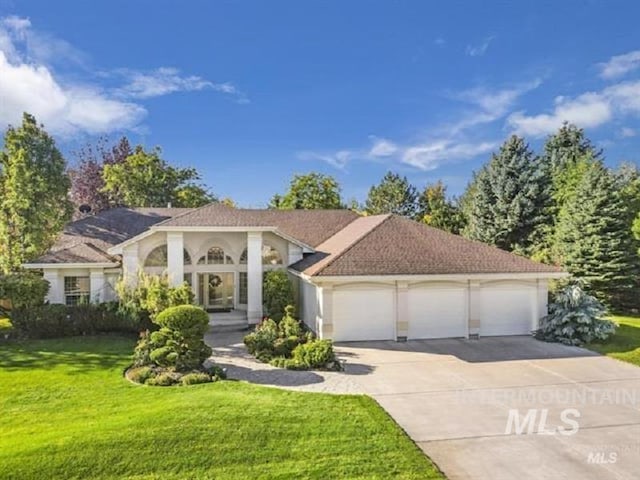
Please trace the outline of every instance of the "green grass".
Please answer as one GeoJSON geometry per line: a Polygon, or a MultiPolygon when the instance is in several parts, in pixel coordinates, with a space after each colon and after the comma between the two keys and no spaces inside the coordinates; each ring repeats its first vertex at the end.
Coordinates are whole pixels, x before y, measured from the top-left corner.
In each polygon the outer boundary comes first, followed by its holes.
{"type": "Polygon", "coordinates": [[[0,478],[30,479],[115,478],[155,479],[344,478],[444,478],[433,465],[373,400],[364,396],[344,396],[291,392],[230,381],[186,387],[148,387],[132,385],[122,377],[134,344],[132,339],[106,336],[0,344],[0,478]]]}
{"type": "Polygon", "coordinates": [[[610,318],[620,325],[616,330],[616,333],[605,342],[601,343],[593,343],[586,346],[590,349],[614,358],[621,360],[640,366],[640,317],[635,317],[615,316],[610,318]]]}

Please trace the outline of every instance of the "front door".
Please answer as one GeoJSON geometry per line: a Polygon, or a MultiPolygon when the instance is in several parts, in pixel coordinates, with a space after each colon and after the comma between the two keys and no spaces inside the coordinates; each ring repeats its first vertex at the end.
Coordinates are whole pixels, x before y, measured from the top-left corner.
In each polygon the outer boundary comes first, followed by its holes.
{"type": "Polygon", "coordinates": [[[218,272],[214,273],[198,273],[199,294],[200,302],[206,309],[213,310],[230,310],[234,308],[234,273],[230,272],[218,272]]]}

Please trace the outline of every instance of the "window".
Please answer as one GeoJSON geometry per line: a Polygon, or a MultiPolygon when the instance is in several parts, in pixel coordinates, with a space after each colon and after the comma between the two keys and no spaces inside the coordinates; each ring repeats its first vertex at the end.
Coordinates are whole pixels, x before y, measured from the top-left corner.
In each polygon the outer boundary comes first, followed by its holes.
{"type": "MultiPolygon", "coordinates": [[[[262,265],[282,265],[283,263],[282,258],[279,252],[274,248],[268,244],[264,244],[262,248],[262,265]]],[[[246,247],[241,255],[240,260],[240,264],[247,264],[247,260],[248,252],[246,247]]]]}
{"type": "MultiPolygon", "coordinates": [[[[145,261],[144,266],[147,267],[167,267],[168,263],[168,254],[167,245],[165,244],[157,247],[150,252],[145,261]]],[[[189,254],[186,249],[183,252],[183,263],[187,265],[191,264],[191,259],[189,254]]]]}
{"type": "Polygon", "coordinates": [[[64,282],[65,304],[70,306],[82,304],[86,304],[90,302],[90,278],[87,276],[71,276],[67,277],[64,277],[64,282]]]}
{"type": "Polygon", "coordinates": [[[238,300],[239,304],[248,304],[248,279],[247,272],[239,272],[238,300]]]}
{"type": "Polygon", "coordinates": [[[193,286],[192,277],[192,273],[185,273],[183,276],[183,281],[192,287],[193,286]]]}
{"type": "Polygon", "coordinates": [[[232,264],[234,263],[231,257],[225,254],[224,250],[220,247],[214,246],[209,249],[206,255],[202,256],[198,261],[198,265],[211,264],[209,265],[224,264],[232,264]]]}

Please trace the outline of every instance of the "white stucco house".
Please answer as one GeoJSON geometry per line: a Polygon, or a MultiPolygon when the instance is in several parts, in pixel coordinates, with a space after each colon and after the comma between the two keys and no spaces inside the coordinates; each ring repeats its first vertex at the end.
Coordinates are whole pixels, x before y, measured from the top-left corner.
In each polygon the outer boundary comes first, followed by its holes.
{"type": "Polygon", "coordinates": [[[139,271],[167,275],[174,286],[188,281],[195,293],[197,302],[211,312],[213,323],[227,312],[249,325],[259,322],[262,316],[262,273],[268,269],[286,269],[294,282],[301,320],[320,337],[341,341],[413,339],[528,334],[547,311],[547,289],[549,280],[566,276],[561,270],[394,215],[361,216],[348,210],[270,210],[236,209],[220,204],[212,204],[196,209],[147,208],[110,210],[69,223],[51,251],[24,267],[41,270],[50,284],[49,302],[71,304],[87,300],[98,302],[115,300],[114,286],[120,276],[135,283],[139,271]]]}

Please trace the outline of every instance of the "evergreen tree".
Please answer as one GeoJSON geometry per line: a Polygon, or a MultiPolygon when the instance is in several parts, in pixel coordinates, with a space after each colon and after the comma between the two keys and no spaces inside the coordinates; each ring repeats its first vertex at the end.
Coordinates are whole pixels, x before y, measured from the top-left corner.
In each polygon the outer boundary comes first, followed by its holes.
{"type": "Polygon", "coordinates": [[[72,207],[68,197],[70,182],[65,170],[66,162],[57,148],[53,139],[36,120],[33,116],[25,113],[21,126],[17,128],[9,127],[4,138],[4,149],[0,154],[0,270],[5,273],[19,269],[22,263],[32,260],[46,251],[53,243],[65,224],[70,218],[72,207]]]}
{"type": "Polygon", "coordinates": [[[558,220],[556,236],[561,263],[569,272],[585,281],[589,291],[608,306],[618,310],[624,310],[637,306],[640,293],[638,289],[639,260],[634,251],[634,241],[630,228],[628,207],[613,175],[599,161],[592,164],[585,172],[573,195],[561,211],[558,220]]]}
{"type": "Polygon", "coordinates": [[[368,214],[372,215],[393,213],[411,218],[416,218],[417,212],[417,195],[416,188],[410,184],[406,177],[401,177],[397,174],[391,172],[387,172],[379,184],[370,188],[365,204],[365,209],[368,214]]]}
{"type": "Polygon", "coordinates": [[[549,200],[548,193],[548,179],[538,157],[535,156],[523,138],[513,135],[501,147],[499,153],[493,155],[491,159],[476,176],[472,185],[472,194],[465,200],[468,217],[468,224],[465,230],[466,236],[511,251],[528,252],[536,242],[540,229],[547,221],[549,200]]]}
{"type": "Polygon", "coordinates": [[[289,190],[283,195],[275,194],[272,198],[269,204],[269,208],[276,209],[339,209],[344,208],[341,198],[339,184],[333,177],[315,172],[304,175],[295,175],[290,182],[289,190]]]}
{"type": "Polygon", "coordinates": [[[418,199],[418,219],[428,225],[456,234],[460,233],[464,225],[464,219],[460,207],[446,197],[446,186],[440,181],[434,184],[427,185],[418,199]]]}

